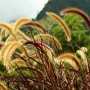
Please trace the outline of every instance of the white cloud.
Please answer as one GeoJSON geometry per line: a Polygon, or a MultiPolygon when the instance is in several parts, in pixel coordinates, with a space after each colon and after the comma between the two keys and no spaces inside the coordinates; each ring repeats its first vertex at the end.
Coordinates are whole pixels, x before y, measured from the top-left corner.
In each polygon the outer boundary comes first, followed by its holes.
{"type": "Polygon", "coordinates": [[[17,18],[23,17],[23,16],[31,18],[35,18],[38,12],[41,11],[45,4],[48,0],[0,0],[0,21],[4,21],[7,22],[11,20],[13,20],[17,18]]]}

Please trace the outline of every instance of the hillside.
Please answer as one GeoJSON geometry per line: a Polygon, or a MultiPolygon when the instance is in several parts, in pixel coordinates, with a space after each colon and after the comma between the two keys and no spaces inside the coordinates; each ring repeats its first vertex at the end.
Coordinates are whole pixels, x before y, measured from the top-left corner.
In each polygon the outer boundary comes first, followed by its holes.
{"type": "Polygon", "coordinates": [[[45,15],[46,11],[54,12],[58,14],[61,12],[59,11],[67,7],[76,7],[84,11],[89,15],[90,15],[90,0],[49,0],[48,2],[42,10],[37,16],[36,19],[38,20],[42,19],[45,15]]]}

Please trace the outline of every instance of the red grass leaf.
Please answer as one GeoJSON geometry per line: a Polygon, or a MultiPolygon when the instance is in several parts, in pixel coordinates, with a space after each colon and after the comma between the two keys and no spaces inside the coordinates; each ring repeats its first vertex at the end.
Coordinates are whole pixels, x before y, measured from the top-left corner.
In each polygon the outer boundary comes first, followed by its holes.
{"type": "Polygon", "coordinates": [[[16,71],[19,70],[26,70],[27,69],[37,72],[37,74],[38,74],[40,78],[45,79],[45,78],[41,71],[37,69],[30,67],[20,67],[16,69],[16,71]]]}

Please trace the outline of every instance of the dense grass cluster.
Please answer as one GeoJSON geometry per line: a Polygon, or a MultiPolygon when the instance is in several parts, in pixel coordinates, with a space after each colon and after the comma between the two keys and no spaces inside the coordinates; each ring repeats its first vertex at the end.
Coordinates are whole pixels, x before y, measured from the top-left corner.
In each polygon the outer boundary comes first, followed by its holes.
{"type": "MultiPolygon", "coordinates": [[[[78,49],[76,52],[74,49],[74,52],[62,52],[63,49],[62,44],[57,38],[52,35],[50,35],[46,29],[39,23],[35,21],[31,21],[27,18],[22,18],[15,23],[9,24],[4,23],[0,22],[0,58],[2,65],[3,68],[0,73],[0,89],[5,90],[89,90],[90,88],[90,61],[87,54],[88,49],[86,47],[80,46],[72,39],[71,32],[68,26],[64,20],[59,16],[53,13],[49,12],[46,13],[46,14],[55,19],[62,27],[64,31],[66,40],[71,47],[69,48],[75,49],[72,47],[76,46],[78,49]],[[37,34],[33,34],[32,30],[37,30],[36,33],[37,34]]],[[[90,27],[90,20],[88,16],[82,11],[75,8],[68,8],[70,9],[66,9],[61,12],[64,16],[64,14],[74,13],[79,15],[83,18],[84,18],[88,26],[90,27]]],[[[68,49],[68,44],[66,48],[68,49]]],[[[60,37],[61,38],[64,36],[60,37]]]]}

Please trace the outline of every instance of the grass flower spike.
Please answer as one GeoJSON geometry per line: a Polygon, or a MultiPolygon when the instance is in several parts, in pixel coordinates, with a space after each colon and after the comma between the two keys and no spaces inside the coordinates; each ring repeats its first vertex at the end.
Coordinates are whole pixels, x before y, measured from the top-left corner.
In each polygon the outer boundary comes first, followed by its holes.
{"type": "Polygon", "coordinates": [[[55,63],[56,61],[59,65],[61,61],[62,63],[62,61],[65,62],[69,63],[76,71],[80,71],[79,70],[80,65],[79,67],[80,61],[79,60],[74,54],[70,53],[65,53],[61,55],[57,58],[56,57],[55,63]]]}
{"type": "Polygon", "coordinates": [[[63,10],[59,13],[63,15],[71,13],[77,14],[81,16],[86,22],[89,27],[90,27],[90,19],[88,15],[81,10],[77,8],[67,8],[63,10]]]}
{"type": "Polygon", "coordinates": [[[56,20],[57,20],[64,30],[65,33],[67,37],[67,40],[70,41],[71,39],[71,35],[69,27],[67,25],[63,19],[57,15],[53,13],[49,12],[46,13],[46,14],[52,17],[56,20]]]}

